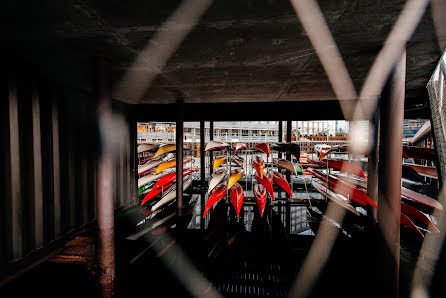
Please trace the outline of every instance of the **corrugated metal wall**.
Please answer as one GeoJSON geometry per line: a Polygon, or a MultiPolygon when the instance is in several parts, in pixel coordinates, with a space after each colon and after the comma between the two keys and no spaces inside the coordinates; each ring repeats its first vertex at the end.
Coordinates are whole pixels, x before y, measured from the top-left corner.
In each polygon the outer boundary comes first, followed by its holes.
{"type": "MultiPolygon", "coordinates": [[[[67,88],[57,87],[44,82],[37,82],[24,75],[4,77],[1,87],[1,155],[0,244],[0,278],[9,272],[16,262],[72,231],[93,220],[96,214],[95,171],[96,150],[98,145],[95,101],[88,94],[67,88]]],[[[113,134],[115,138],[115,208],[132,206],[136,201],[135,154],[136,126],[130,119],[124,105],[113,104],[114,120],[113,134]]]]}

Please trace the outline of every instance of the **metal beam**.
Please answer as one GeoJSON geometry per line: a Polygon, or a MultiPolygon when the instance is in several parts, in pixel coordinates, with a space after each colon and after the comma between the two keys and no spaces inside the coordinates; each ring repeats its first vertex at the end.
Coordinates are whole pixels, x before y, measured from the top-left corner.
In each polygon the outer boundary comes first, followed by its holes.
{"type": "Polygon", "coordinates": [[[406,52],[404,51],[399,59],[382,95],[380,107],[380,116],[381,120],[380,129],[380,137],[379,160],[378,170],[379,174],[378,179],[378,227],[384,241],[382,248],[383,271],[381,271],[388,284],[382,288],[387,292],[384,294],[394,297],[398,297],[399,293],[400,226],[401,204],[402,146],[404,111],[405,82],[406,62],[406,52]]]}
{"type": "Polygon", "coordinates": [[[97,113],[100,137],[100,144],[97,168],[97,214],[98,232],[97,255],[98,268],[97,275],[100,293],[100,297],[112,297],[114,290],[115,268],[114,227],[114,199],[113,174],[114,170],[113,161],[113,154],[111,134],[113,121],[112,117],[111,98],[111,62],[103,57],[96,57],[94,60],[94,72],[93,83],[95,94],[97,101],[97,113]]]}
{"type": "Polygon", "coordinates": [[[180,97],[177,101],[177,108],[176,131],[176,182],[177,180],[176,186],[177,208],[177,213],[180,217],[182,215],[183,203],[183,149],[184,119],[184,113],[183,109],[184,101],[180,97]]]}

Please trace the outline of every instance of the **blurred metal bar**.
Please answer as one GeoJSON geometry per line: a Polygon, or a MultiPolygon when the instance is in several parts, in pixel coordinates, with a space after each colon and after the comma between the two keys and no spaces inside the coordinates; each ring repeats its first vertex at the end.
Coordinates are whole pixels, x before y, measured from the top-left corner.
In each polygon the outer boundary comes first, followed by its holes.
{"type": "MultiPolygon", "coordinates": [[[[209,152],[209,176],[210,178],[213,172],[213,153],[211,149],[209,152]]],[[[209,136],[211,142],[214,138],[214,122],[212,121],[210,121],[209,132],[209,136]]]]}
{"type": "Polygon", "coordinates": [[[278,121],[278,142],[283,142],[283,123],[282,121],[278,121]]]}
{"type": "Polygon", "coordinates": [[[94,92],[97,102],[97,113],[100,137],[96,182],[97,184],[97,219],[98,231],[97,256],[98,268],[97,275],[100,293],[100,297],[112,297],[114,293],[115,265],[114,226],[114,211],[113,174],[114,170],[112,140],[111,136],[113,119],[112,118],[111,95],[111,62],[103,57],[95,57],[94,61],[93,78],[93,84],[94,92]]]}
{"type": "Polygon", "coordinates": [[[204,185],[205,181],[205,173],[206,169],[205,164],[205,129],[204,120],[201,120],[200,123],[200,168],[201,180],[201,184],[204,185]]]}
{"type": "Polygon", "coordinates": [[[43,203],[42,164],[41,130],[40,117],[40,107],[39,96],[37,86],[33,83],[32,92],[32,130],[33,134],[32,138],[33,142],[33,175],[34,197],[34,243],[36,248],[43,246],[43,203]]]}
{"type": "Polygon", "coordinates": [[[182,99],[177,99],[176,105],[177,105],[176,133],[176,182],[177,180],[176,186],[177,208],[177,213],[180,217],[182,215],[183,203],[183,140],[184,128],[183,130],[184,124],[183,122],[184,118],[184,114],[183,110],[184,102],[182,99]]]}
{"type": "MultiPolygon", "coordinates": [[[[287,120],[286,123],[286,142],[290,143],[291,142],[292,128],[292,122],[291,120],[287,120]]],[[[291,161],[291,155],[288,151],[286,154],[286,159],[291,161]]],[[[290,182],[290,173],[291,172],[287,171],[286,174],[287,181],[290,182]]],[[[298,158],[297,156],[296,158],[298,158]]]]}
{"type": "Polygon", "coordinates": [[[56,100],[54,95],[52,100],[51,109],[52,148],[52,166],[53,170],[52,177],[52,183],[54,219],[53,223],[54,225],[54,237],[57,238],[61,235],[61,215],[60,192],[60,172],[59,135],[59,127],[58,108],[56,100]]]}
{"type": "MultiPolygon", "coordinates": [[[[367,194],[374,202],[378,202],[378,154],[379,132],[379,107],[373,116],[369,121],[369,150],[368,154],[367,177],[367,194]]],[[[368,212],[372,215],[375,220],[377,220],[377,209],[369,206],[368,212]]]]}
{"type": "Polygon", "coordinates": [[[402,155],[402,144],[404,112],[405,83],[406,63],[406,52],[404,51],[399,59],[385,88],[382,95],[380,107],[380,137],[379,160],[378,170],[379,174],[378,179],[379,198],[378,211],[378,228],[385,242],[383,245],[383,266],[381,271],[389,285],[382,287],[386,289],[386,295],[398,298],[399,290],[400,229],[401,197],[402,155]]]}

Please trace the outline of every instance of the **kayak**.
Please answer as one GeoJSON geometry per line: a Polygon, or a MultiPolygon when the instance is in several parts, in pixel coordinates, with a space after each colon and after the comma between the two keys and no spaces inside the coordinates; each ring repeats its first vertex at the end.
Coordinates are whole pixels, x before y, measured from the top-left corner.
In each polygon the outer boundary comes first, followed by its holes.
{"type": "Polygon", "coordinates": [[[158,149],[154,156],[155,157],[159,156],[166,153],[171,152],[176,150],[176,144],[168,144],[160,147],[158,149]]]}
{"type": "Polygon", "coordinates": [[[171,170],[166,170],[168,171],[164,171],[158,174],[152,175],[147,175],[142,177],[138,179],[138,188],[143,186],[146,184],[159,179],[160,178],[171,173],[173,171],[171,170]]]}
{"type": "Polygon", "coordinates": [[[226,175],[227,171],[227,170],[222,168],[216,171],[212,174],[212,178],[210,179],[209,184],[208,194],[221,182],[226,175]]]}
{"type": "Polygon", "coordinates": [[[400,216],[400,224],[407,227],[412,230],[419,234],[423,239],[424,237],[424,235],[410,219],[403,213],[401,213],[400,216]]]}
{"type": "MultiPolygon", "coordinates": [[[[161,199],[161,200],[156,203],[151,209],[152,212],[158,209],[162,206],[170,202],[176,198],[176,184],[169,188],[161,199]]],[[[191,185],[192,181],[192,176],[191,176],[184,182],[183,187],[183,191],[184,191],[191,185]]]]}
{"type": "Polygon", "coordinates": [[[244,199],[244,194],[243,189],[239,183],[235,183],[235,184],[230,190],[230,198],[232,205],[233,205],[237,215],[238,218],[242,207],[244,199]]]}
{"type": "Polygon", "coordinates": [[[230,177],[229,175],[228,182],[228,189],[229,189],[240,179],[244,176],[244,170],[241,168],[236,168],[232,170],[231,169],[230,177]]]}
{"type": "Polygon", "coordinates": [[[438,173],[436,168],[435,167],[412,164],[404,163],[403,166],[406,166],[411,168],[416,171],[419,175],[430,178],[437,179],[438,179],[438,173]]]}
{"type": "Polygon", "coordinates": [[[360,214],[355,208],[337,194],[328,189],[315,181],[311,181],[312,186],[320,193],[334,202],[345,209],[359,216],[360,214]]]}
{"type": "Polygon", "coordinates": [[[262,185],[260,184],[256,184],[253,190],[256,201],[256,204],[259,210],[261,217],[263,217],[265,207],[267,198],[267,193],[266,188],[262,185]]]}
{"type": "Polygon", "coordinates": [[[364,178],[366,178],[366,176],[363,170],[359,165],[349,162],[338,160],[329,160],[327,161],[323,161],[321,162],[323,166],[327,166],[327,162],[328,163],[328,167],[336,169],[341,171],[350,173],[357,176],[364,178]]]}
{"type": "MultiPolygon", "coordinates": [[[[165,185],[168,183],[173,182],[176,180],[176,172],[173,172],[163,177],[157,181],[153,187],[153,189],[156,189],[165,185]]],[[[193,169],[189,168],[183,169],[183,177],[187,177],[189,175],[193,172],[198,170],[198,166],[193,169]]]]}
{"type": "MultiPolygon", "coordinates": [[[[169,168],[176,166],[176,159],[172,159],[172,160],[161,163],[157,168],[155,172],[155,174],[157,174],[169,168]]],[[[185,164],[193,160],[193,158],[192,156],[188,156],[183,159],[183,164],[185,164]]]]}
{"type": "Polygon", "coordinates": [[[138,155],[140,153],[151,151],[158,148],[159,146],[159,144],[149,144],[146,143],[138,145],[137,150],[138,155]]]}
{"type": "Polygon", "coordinates": [[[142,206],[148,201],[160,194],[164,191],[165,191],[170,187],[172,186],[172,183],[169,183],[164,186],[157,189],[153,189],[148,193],[146,195],[143,200],[142,199],[141,206],[142,206]]]}
{"type": "Polygon", "coordinates": [[[240,167],[244,168],[244,159],[240,157],[235,155],[235,156],[232,157],[232,161],[237,165],[240,167]]]}
{"type": "Polygon", "coordinates": [[[237,142],[235,146],[235,152],[233,153],[237,154],[237,151],[243,149],[247,148],[246,147],[246,144],[245,143],[237,142]]]}
{"type": "Polygon", "coordinates": [[[211,150],[222,149],[229,146],[229,144],[227,143],[216,141],[211,140],[211,141],[208,142],[205,148],[205,151],[211,150]]]}
{"type": "Polygon", "coordinates": [[[405,202],[401,202],[401,212],[402,212],[408,216],[418,221],[427,227],[431,227],[434,231],[440,232],[438,229],[432,222],[429,218],[417,209],[416,208],[404,203],[405,202]]]}
{"type": "Polygon", "coordinates": [[[314,146],[315,151],[319,154],[319,160],[321,160],[328,155],[331,151],[331,146],[330,146],[326,144],[318,144],[314,146]]]}
{"type": "Polygon", "coordinates": [[[174,155],[170,153],[163,158],[162,159],[160,158],[153,159],[143,164],[138,167],[138,175],[141,176],[142,176],[151,172],[152,169],[160,164],[165,161],[171,160],[174,156],[174,155]]]}
{"type": "Polygon", "coordinates": [[[270,148],[268,144],[264,143],[259,143],[261,144],[257,144],[254,148],[267,154],[268,158],[270,155],[270,148]]]}
{"type": "Polygon", "coordinates": [[[290,161],[284,159],[274,158],[273,159],[273,164],[281,168],[285,169],[289,171],[294,175],[297,175],[297,173],[293,163],[290,161]]]}
{"type": "Polygon", "coordinates": [[[252,160],[252,162],[253,166],[257,173],[260,177],[260,179],[263,179],[263,174],[265,166],[265,164],[262,158],[258,156],[254,156],[254,157],[252,160]]]}
{"type": "Polygon", "coordinates": [[[150,183],[145,184],[140,187],[138,187],[138,195],[145,194],[149,191],[150,191],[150,190],[154,183],[152,182],[148,182],[150,183]]]}
{"type": "Polygon", "coordinates": [[[435,162],[435,149],[431,148],[427,148],[414,146],[403,146],[403,158],[409,159],[411,158],[415,159],[419,159],[433,161],[435,162]]]}
{"type": "Polygon", "coordinates": [[[293,197],[291,189],[289,184],[283,174],[279,173],[275,171],[272,171],[273,175],[273,181],[277,184],[283,189],[291,196],[289,197],[293,197]]]}
{"type": "Polygon", "coordinates": [[[271,196],[272,200],[275,200],[273,188],[272,179],[270,174],[269,173],[265,173],[262,179],[256,172],[255,177],[257,182],[264,186],[271,196]]]}
{"type": "Polygon", "coordinates": [[[227,186],[226,182],[224,182],[217,185],[212,192],[206,204],[203,215],[203,217],[204,219],[206,215],[213,205],[226,195],[227,191],[227,186]]]}
{"type": "Polygon", "coordinates": [[[212,170],[214,170],[223,164],[227,163],[228,161],[228,157],[226,156],[221,156],[223,157],[218,157],[214,158],[214,164],[212,168],[212,170]]]}
{"type": "Polygon", "coordinates": [[[296,163],[295,168],[296,173],[301,174],[303,174],[303,172],[302,168],[298,165],[296,163]]]}

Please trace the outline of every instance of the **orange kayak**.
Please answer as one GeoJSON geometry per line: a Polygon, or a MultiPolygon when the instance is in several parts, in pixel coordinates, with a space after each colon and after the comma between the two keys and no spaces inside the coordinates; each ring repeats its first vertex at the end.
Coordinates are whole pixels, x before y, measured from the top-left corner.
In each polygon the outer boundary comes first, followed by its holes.
{"type": "Polygon", "coordinates": [[[277,184],[283,189],[291,196],[289,197],[293,197],[291,189],[289,184],[286,179],[284,175],[275,171],[272,171],[273,175],[273,181],[277,184]]]}
{"type": "MultiPolygon", "coordinates": [[[[157,174],[169,168],[176,166],[176,159],[172,159],[172,160],[161,163],[157,168],[154,174],[157,174]]],[[[193,157],[189,156],[190,157],[185,157],[183,161],[183,164],[185,164],[193,160],[193,157]]]]}
{"type": "Polygon", "coordinates": [[[205,209],[203,214],[203,218],[205,218],[206,215],[213,205],[226,195],[227,191],[227,185],[225,182],[218,184],[212,192],[206,204],[205,209]]]}
{"type": "Polygon", "coordinates": [[[257,144],[254,148],[267,154],[268,158],[270,155],[270,149],[269,145],[264,143],[259,143],[261,144],[257,144]]]}
{"type": "Polygon", "coordinates": [[[253,190],[256,201],[257,206],[259,210],[261,217],[263,217],[265,207],[267,198],[267,193],[266,189],[263,185],[259,184],[256,184],[253,190]]]}
{"type": "Polygon", "coordinates": [[[167,145],[166,145],[159,147],[154,157],[156,157],[163,154],[177,150],[176,149],[176,144],[169,144],[167,145]]]}
{"type": "Polygon", "coordinates": [[[252,162],[253,166],[257,173],[260,177],[260,179],[263,179],[263,173],[265,166],[265,164],[262,158],[258,156],[254,156],[254,157],[252,160],[252,162]]]}
{"type": "Polygon", "coordinates": [[[231,169],[230,177],[229,175],[228,182],[228,189],[229,189],[240,179],[244,176],[244,170],[240,168],[236,168],[232,170],[231,169]]]}
{"type": "Polygon", "coordinates": [[[230,198],[231,202],[233,205],[237,215],[238,218],[242,207],[244,199],[244,194],[243,189],[239,183],[236,183],[230,190],[230,198]]]}
{"type": "Polygon", "coordinates": [[[264,174],[263,177],[264,178],[260,178],[258,174],[256,172],[255,177],[257,181],[257,182],[264,186],[266,189],[270,194],[272,198],[272,200],[275,200],[273,188],[272,179],[270,174],[268,173],[264,174]]]}
{"type": "Polygon", "coordinates": [[[213,166],[213,170],[214,170],[220,166],[221,165],[227,162],[227,156],[223,156],[225,157],[218,157],[214,159],[213,166]]]}

